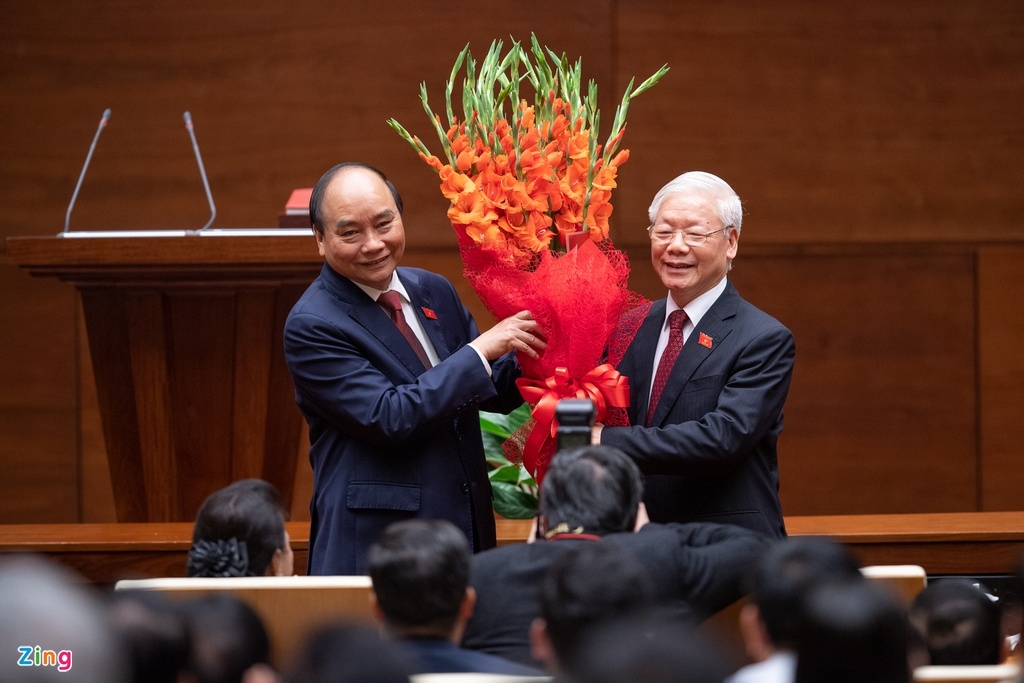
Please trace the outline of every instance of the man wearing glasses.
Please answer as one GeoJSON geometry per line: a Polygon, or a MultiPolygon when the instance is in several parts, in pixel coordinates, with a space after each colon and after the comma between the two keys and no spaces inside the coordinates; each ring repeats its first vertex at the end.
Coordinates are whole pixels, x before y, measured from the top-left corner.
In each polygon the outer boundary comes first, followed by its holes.
{"type": "Polygon", "coordinates": [[[610,358],[630,381],[629,427],[594,426],[593,441],[625,450],[647,476],[645,503],[652,522],[712,521],[739,525],[775,538],[786,534],[778,493],[777,443],[783,424],[783,407],[790,384],[795,354],[794,336],[779,322],[742,299],[727,277],[737,251],[742,219],[741,200],[725,181],[706,172],[688,172],[671,181],[656,194],[649,210],[652,263],[669,296],[623,317],[619,332],[640,327],[620,359],[610,358]]]}

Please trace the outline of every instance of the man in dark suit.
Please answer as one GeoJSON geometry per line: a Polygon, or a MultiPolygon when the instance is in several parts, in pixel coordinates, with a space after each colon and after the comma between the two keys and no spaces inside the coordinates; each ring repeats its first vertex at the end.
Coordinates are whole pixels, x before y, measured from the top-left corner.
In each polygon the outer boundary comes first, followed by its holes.
{"type": "Polygon", "coordinates": [[[543,671],[482,652],[464,649],[458,646],[467,620],[474,610],[475,592],[469,585],[470,551],[465,537],[449,522],[442,520],[412,520],[393,523],[369,549],[368,568],[373,585],[374,613],[387,634],[399,643],[409,655],[413,673],[487,673],[526,676],[541,676],[543,671]]]}
{"type": "Polygon", "coordinates": [[[478,408],[505,413],[523,403],[514,383],[519,371],[512,349],[535,357],[544,346],[533,318],[526,310],[502,321],[482,335],[447,279],[421,269],[397,267],[406,247],[400,195],[380,170],[364,164],[348,163],[332,167],[316,184],[310,200],[310,216],[320,254],[327,260],[320,274],[295,305],[286,320],[284,336],[286,360],[295,385],[297,402],[309,425],[314,480],[308,570],[310,574],[365,574],[367,550],[389,523],[415,517],[448,519],[465,534],[476,551],[496,545],[490,489],[479,424],[478,408]]]}
{"type": "Polygon", "coordinates": [[[594,426],[594,441],[626,451],[648,477],[645,500],[651,520],[662,522],[712,521],[741,525],[772,537],[786,536],[779,497],[777,443],[783,424],[783,406],[789,389],[795,354],[793,335],[781,323],[743,300],[726,277],[738,248],[742,217],[740,199],[727,183],[705,172],[686,172],[659,190],[649,210],[653,266],[668,291],[668,297],[624,317],[620,330],[639,328],[617,366],[630,379],[629,427],[594,426]]]}
{"type": "Polygon", "coordinates": [[[653,591],[653,602],[673,618],[700,621],[742,597],[742,581],[748,568],[761,554],[769,542],[763,535],[731,525],[703,523],[681,524],[645,524],[633,531],[646,517],[642,510],[643,481],[639,469],[626,454],[608,446],[588,446],[558,451],[551,461],[540,494],[537,542],[511,545],[473,555],[470,581],[477,594],[476,608],[463,636],[463,647],[480,650],[535,667],[545,666],[531,654],[530,633],[532,623],[541,616],[541,587],[546,574],[564,554],[596,542],[614,546],[639,564],[653,591]]]}

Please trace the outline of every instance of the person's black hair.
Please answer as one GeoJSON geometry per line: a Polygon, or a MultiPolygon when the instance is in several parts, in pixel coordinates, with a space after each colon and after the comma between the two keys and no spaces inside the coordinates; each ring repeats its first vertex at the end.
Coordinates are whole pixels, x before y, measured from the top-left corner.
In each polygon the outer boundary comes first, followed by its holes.
{"type": "Polygon", "coordinates": [[[642,476],[636,464],[623,452],[610,446],[592,445],[567,449],[557,452],[550,462],[540,494],[539,511],[546,521],[548,534],[557,531],[580,532],[602,536],[614,532],[632,531],[635,525],[637,512],[643,494],[642,476]]]}
{"type": "Polygon", "coordinates": [[[185,620],[175,604],[158,592],[139,590],[113,591],[108,598],[110,619],[126,650],[132,682],[137,683],[176,683],[189,658],[189,642],[185,620]]]}
{"type": "Polygon", "coordinates": [[[803,611],[803,601],[812,587],[827,581],[861,579],[858,563],[846,547],[833,539],[815,536],[791,537],[774,542],[763,555],[747,579],[747,588],[752,603],[757,606],[762,621],[769,637],[776,648],[791,648],[795,646],[803,611]]]}
{"type": "Polygon", "coordinates": [[[286,512],[281,505],[279,492],[272,484],[260,479],[245,479],[234,482],[207,497],[198,511],[194,527],[192,548],[188,552],[187,575],[192,577],[265,576],[275,552],[284,547],[286,512]]]}
{"type": "Polygon", "coordinates": [[[1001,610],[998,604],[990,599],[981,589],[965,579],[946,579],[931,583],[916,596],[909,609],[910,622],[920,635],[928,650],[931,665],[983,665],[1000,664],[1002,657],[1001,610]]]}
{"type": "Polygon", "coordinates": [[[560,556],[546,571],[541,583],[540,592],[541,615],[546,622],[548,635],[561,668],[570,673],[574,670],[581,652],[581,644],[595,628],[614,619],[645,614],[654,607],[654,591],[648,575],[637,561],[616,546],[596,541],[571,550],[560,556]]]}
{"type": "Polygon", "coordinates": [[[190,639],[190,654],[188,667],[198,683],[241,683],[244,673],[251,667],[258,664],[270,665],[270,644],[267,631],[258,613],[242,599],[230,594],[219,594],[194,598],[186,601],[181,606],[181,611],[186,620],[190,639]]]}
{"type": "Polygon", "coordinates": [[[468,587],[471,553],[466,536],[450,522],[443,520],[428,520],[412,519],[390,524],[369,550],[367,559],[368,569],[378,604],[389,627],[400,630],[409,628],[426,629],[443,636],[449,635],[455,624],[468,587]]]}
{"type": "Polygon", "coordinates": [[[376,631],[364,625],[352,624],[333,624],[319,627],[308,636],[295,659],[287,670],[284,679],[285,683],[409,683],[413,669],[405,653],[397,643],[382,641],[376,631]]]}
{"type": "Polygon", "coordinates": [[[796,683],[910,683],[908,652],[910,627],[902,606],[888,589],[871,580],[824,583],[813,588],[805,603],[805,617],[798,636],[796,683]]]}
{"type": "Polygon", "coordinates": [[[323,235],[323,225],[322,204],[327,188],[336,175],[342,170],[350,168],[363,168],[376,174],[384,181],[393,199],[399,214],[403,213],[404,205],[401,197],[396,187],[381,170],[369,164],[362,162],[343,162],[334,166],[322,175],[314,187],[310,197],[309,210],[311,227],[323,235]]]}
{"type": "Polygon", "coordinates": [[[720,683],[737,668],[736,663],[720,643],[691,624],[659,615],[644,615],[613,620],[594,629],[593,633],[585,638],[573,672],[573,683],[620,683],[624,681],[641,681],[645,683],[720,683]]]}

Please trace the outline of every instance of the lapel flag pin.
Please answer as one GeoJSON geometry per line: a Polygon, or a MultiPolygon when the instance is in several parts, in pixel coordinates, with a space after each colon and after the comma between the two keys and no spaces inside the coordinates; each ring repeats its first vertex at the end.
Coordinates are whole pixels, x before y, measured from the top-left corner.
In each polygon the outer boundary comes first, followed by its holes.
{"type": "Polygon", "coordinates": [[[712,349],[713,340],[711,337],[702,332],[699,335],[698,343],[703,346],[709,349],[712,349]]]}
{"type": "Polygon", "coordinates": [[[431,309],[426,307],[422,307],[423,312],[426,317],[433,320],[437,320],[437,316],[435,312],[431,309]]]}

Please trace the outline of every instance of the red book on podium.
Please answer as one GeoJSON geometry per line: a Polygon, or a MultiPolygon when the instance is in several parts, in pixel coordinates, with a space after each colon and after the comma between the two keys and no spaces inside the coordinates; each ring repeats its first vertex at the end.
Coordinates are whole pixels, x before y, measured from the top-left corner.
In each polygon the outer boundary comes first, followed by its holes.
{"type": "Polygon", "coordinates": [[[309,203],[312,191],[312,188],[300,188],[292,191],[290,196],[286,203],[284,212],[279,215],[279,228],[299,228],[310,227],[309,214],[309,203]]]}

